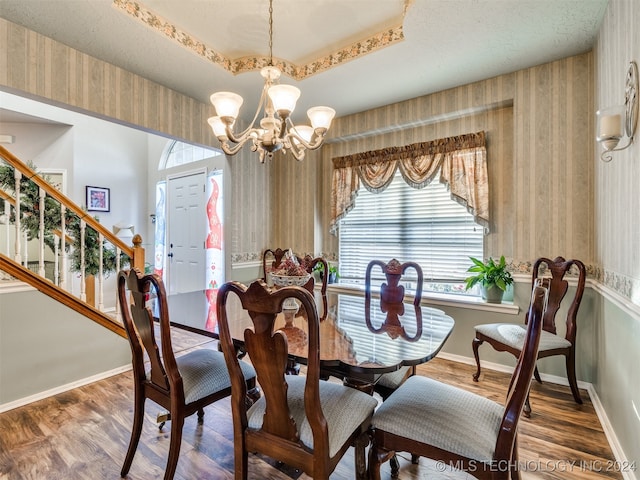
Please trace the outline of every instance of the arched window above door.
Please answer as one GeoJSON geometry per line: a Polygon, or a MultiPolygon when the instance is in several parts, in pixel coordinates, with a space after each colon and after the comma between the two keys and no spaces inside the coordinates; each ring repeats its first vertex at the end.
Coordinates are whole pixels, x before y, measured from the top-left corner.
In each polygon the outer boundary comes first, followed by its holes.
{"type": "Polygon", "coordinates": [[[163,170],[199,161],[218,156],[223,155],[223,151],[213,148],[208,148],[182,142],[178,141],[170,141],[167,145],[160,160],[158,169],[163,170]]]}

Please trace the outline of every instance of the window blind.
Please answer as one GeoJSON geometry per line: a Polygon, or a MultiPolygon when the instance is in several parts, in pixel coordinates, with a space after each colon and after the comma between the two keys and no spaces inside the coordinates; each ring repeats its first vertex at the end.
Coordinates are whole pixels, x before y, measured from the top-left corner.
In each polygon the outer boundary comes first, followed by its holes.
{"type": "MultiPolygon", "coordinates": [[[[469,256],[483,258],[483,228],[473,221],[473,216],[462,206],[450,198],[450,194],[437,176],[427,187],[420,189],[410,188],[398,172],[389,187],[381,193],[374,194],[363,188],[359,190],[355,206],[340,222],[339,233],[340,281],[348,283],[363,283],[367,264],[374,259],[388,261],[395,257],[401,262],[414,261],[422,267],[426,290],[465,293],[461,283],[469,275],[466,271],[471,264],[469,256]]],[[[371,274],[378,282],[383,280],[382,271],[376,267],[371,274]]],[[[414,269],[410,269],[405,273],[409,282],[415,281],[414,269]]]]}

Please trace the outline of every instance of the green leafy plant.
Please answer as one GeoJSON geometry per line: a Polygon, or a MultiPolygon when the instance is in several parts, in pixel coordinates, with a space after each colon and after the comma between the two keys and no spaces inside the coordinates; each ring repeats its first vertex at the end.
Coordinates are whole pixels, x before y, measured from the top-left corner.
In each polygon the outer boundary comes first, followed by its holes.
{"type": "MultiPolygon", "coordinates": [[[[334,265],[330,264],[328,264],[328,270],[330,278],[333,277],[334,280],[337,280],[339,278],[338,267],[334,265]]],[[[324,264],[322,263],[317,263],[312,270],[319,273],[321,278],[323,278],[324,274],[324,264]]]]}
{"type": "Polygon", "coordinates": [[[473,257],[469,257],[474,264],[466,270],[476,274],[465,279],[466,290],[469,290],[478,284],[488,289],[493,286],[496,286],[504,292],[509,284],[510,285],[514,282],[510,273],[506,268],[505,256],[501,256],[499,262],[495,261],[490,257],[485,263],[473,257]]]}
{"type": "MultiPolygon", "coordinates": [[[[25,176],[21,176],[20,183],[21,229],[26,233],[28,241],[40,238],[40,193],[37,184],[25,176]]],[[[61,210],[59,202],[46,195],[44,213],[44,242],[53,252],[58,241],[55,235],[56,231],[60,229],[61,215],[61,210]]],[[[68,252],[72,246],[70,269],[74,272],[80,272],[81,268],[80,247],[80,218],[68,208],[65,213],[65,226],[69,236],[73,239],[73,244],[66,243],[65,248],[68,252]]],[[[98,274],[100,262],[100,245],[98,232],[87,226],[85,233],[85,274],[92,275],[98,274]]],[[[102,241],[103,249],[102,267],[105,275],[116,271],[116,249],[106,241],[102,241]]],[[[9,165],[0,165],[0,189],[10,192],[15,192],[15,183],[14,168],[9,165]]],[[[121,251],[120,256],[120,265],[125,266],[130,262],[129,257],[121,251]]],[[[15,223],[15,209],[10,213],[10,221],[15,223]]],[[[0,202],[0,214],[4,213],[4,202],[0,202]]],[[[29,164],[30,168],[36,171],[35,165],[29,164]]],[[[47,176],[42,177],[48,181],[47,176]]]]}

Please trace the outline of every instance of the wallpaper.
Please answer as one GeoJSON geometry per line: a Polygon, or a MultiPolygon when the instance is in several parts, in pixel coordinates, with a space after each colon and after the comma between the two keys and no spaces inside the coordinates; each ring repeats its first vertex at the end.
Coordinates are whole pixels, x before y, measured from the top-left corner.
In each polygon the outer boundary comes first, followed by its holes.
{"type": "Polygon", "coordinates": [[[273,233],[280,243],[287,243],[302,252],[323,253],[331,258],[336,258],[337,238],[329,234],[329,204],[332,158],[353,153],[425,141],[482,130],[486,131],[490,186],[491,232],[485,239],[486,256],[506,256],[517,271],[522,272],[539,256],[577,258],[590,266],[590,273],[594,274],[594,243],[593,148],[593,58],[588,53],[350,116],[337,118],[332,126],[327,143],[318,153],[301,164],[290,162],[273,163],[274,205],[279,205],[284,192],[295,192],[296,209],[282,209],[273,233]],[[303,212],[317,212],[313,216],[303,212]],[[314,165],[315,173],[308,170],[314,165]]]}
{"type": "MultiPolygon", "coordinates": [[[[636,305],[640,305],[640,131],[637,128],[634,143],[627,149],[613,154],[613,160],[609,163],[602,162],[599,157],[601,151],[599,147],[594,160],[596,171],[595,191],[596,197],[596,263],[602,266],[601,276],[603,283],[632,301],[636,305]]],[[[634,60],[640,68],[640,30],[637,25],[640,20],[640,4],[632,0],[618,0],[610,2],[600,33],[596,52],[597,66],[596,70],[597,94],[595,101],[595,110],[623,103],[626,76],[630,62],[634,60]]]]}
{"type": "MultiPolygon", "coordinates": [[[[289,246],[302,253],[323,254],[334,260],[337,254],[337,238],[328,233],[328,206],[330,197],[331,157],[395,145],[401,145],[482,130],[486,131],[490,180],[491,233],[485,239],[486,255],[505,255],[519,272],[539,256],[580,258],[588,265],[589,273],[626,297],[636,296],[640,267],[639,252],[630,245],[640,232],[635,216],[640,208],[637,192],[638,162],[629,162],[638,146],[617,155],[622,159],[605,165],[594,161],[594,91],[594,54],[587,53],[365,112],[335,119],[324,148],[309,153],[303,162],[279,155],[268,165],[259,165],[247,151],[229,159],[232,174],[231,207],[233,213],[229,227],[232,231],[231,258],[233,263],[257,261],[266,246],[289,246]],[[594,186],[599,193],[597,230],[594,186]],[[636,203],[634,208],[621,207],[630,200],[636,203]]],[[[216,145],[206,121],[213,108],[131,73],[91,57],[0,18],[0,87],[154,132],[205,145],[216,145]]],[[[621,53],[603,75],[607,82],[622,84],[629,58],[621,53]]],[[[618,93],[613,90],[598,101],[613,102],[618,93]]],[[[630,2],[617,2],[621,9],[630,8],[630,2]]]]}

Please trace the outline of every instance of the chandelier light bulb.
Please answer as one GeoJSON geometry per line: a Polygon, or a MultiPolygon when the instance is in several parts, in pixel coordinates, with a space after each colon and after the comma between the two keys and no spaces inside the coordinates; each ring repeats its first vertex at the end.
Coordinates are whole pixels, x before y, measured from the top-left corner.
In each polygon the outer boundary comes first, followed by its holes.
{"type": "Polygon", "coordinates": [[[226,138],[226,128],[219,116],[216,116],[208,118],[208,122],[212,129],[214,134],[217,138],[224,137],[226,138]]]}
{"type": "Polygon", "coordinates": [[[307,114],[311,122],[313,129],[321,129],[328,130],[335,115],[335,110],[329,107],[323,106],[319,106],[317,107],[313,107],[308,110],[307,114]]]}
{"type": "MultiPolygon", "coordinates": [[[[302,138],[305,142],[310,143],[314,132],[314,130],[312,127],[305,125],[300,125],[292,128],[293,133],[302,138]]],[[[300,141],[293,135],[293,141],[295,145],[299,145],[300,141]]]]}
{"type": "Polygon", "coordinates": [[[279,84],[271,86],[268,90],[268,95],[272,102],[275,111],[284,113],[288,115],[295,109],[296,103],[300,96],[300,90],[294,86],[279,84]]]}
{"type": "Polygon", "coordinates": [[[238,117],[239,111],[244,99],[239,95],[231,92],[216,92],[210,96],[210,100],[214,107],[218,116],[221,118],[228,117],[235,119],[238,117]]]}

